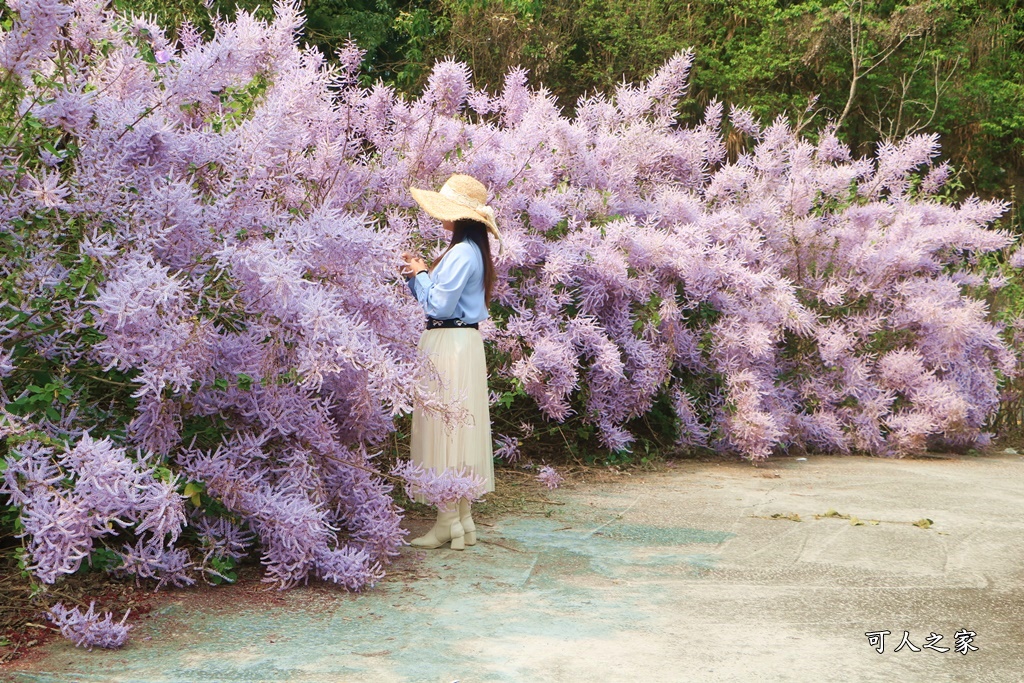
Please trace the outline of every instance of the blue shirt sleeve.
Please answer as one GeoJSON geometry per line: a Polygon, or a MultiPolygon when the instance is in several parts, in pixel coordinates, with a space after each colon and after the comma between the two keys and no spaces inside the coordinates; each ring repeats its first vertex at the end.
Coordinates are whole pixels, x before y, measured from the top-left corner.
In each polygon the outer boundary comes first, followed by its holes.
{"type": "Polygon", "coordinates": [[[422,271],[414,278],[409,280],[410,289],[421,305],[427,316],[439,319],[449,319],[453,317],[463,290],[473,271],[475,254],[468,245],[461,243],[454,246],[434,269],[432,275],[422,271]]]}

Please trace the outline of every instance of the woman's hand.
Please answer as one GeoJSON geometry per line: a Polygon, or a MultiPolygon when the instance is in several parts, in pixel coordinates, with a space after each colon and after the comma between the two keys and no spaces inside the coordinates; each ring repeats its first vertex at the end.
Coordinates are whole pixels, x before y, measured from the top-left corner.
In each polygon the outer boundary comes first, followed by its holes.
{"type": "Polygon", "coordinates": [[[429,270],[427,264],[421,257],[413,255],[409,252],[404,252],[400,255],[405,263],[399,269],[400,274],[407,279],[413,277],[420,272],[429,270]]]}

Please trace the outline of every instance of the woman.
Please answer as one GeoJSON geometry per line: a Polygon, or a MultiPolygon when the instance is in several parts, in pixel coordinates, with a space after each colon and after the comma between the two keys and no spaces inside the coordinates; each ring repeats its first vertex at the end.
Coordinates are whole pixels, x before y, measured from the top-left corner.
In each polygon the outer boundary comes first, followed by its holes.
{"type": "MultiPolygon", "coordinates": [[[[426,330],[421,337],[419,347],[432,361],[442,384],[430,386],[448,402],[461,396],[468,420],[452,428],[446,428],[442,421],[417,409],[413,413],[411,455],[413,462],[438,472],[447,468],[467,470],[485,479],[485,492],[494,491],[493,459],[488,403],[487,373],[482,340],[477,325],[486,318],[495,279],[488,232],[501,242],[493,211],[486,205],[487,191],[482,183],[467,175],[452,175],[438,192],[410,188],[411,195],[425,212],[441,221],[444,228],[453,234],[447,250],[430,266],[421,258],[405,252],[401,272],[427,316],[426,330]]],[[[461,499],[450,509],[439,509],[436,523],[428,533],[411,541],[413,547],[436,548],[450,541],[452,549],[461,550],[477,541],[468,499],[461,499]]]]}

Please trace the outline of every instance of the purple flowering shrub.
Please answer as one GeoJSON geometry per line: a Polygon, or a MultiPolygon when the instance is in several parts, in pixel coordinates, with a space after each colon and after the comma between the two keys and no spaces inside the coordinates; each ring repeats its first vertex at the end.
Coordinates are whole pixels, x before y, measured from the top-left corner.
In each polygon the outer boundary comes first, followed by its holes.
{"type": "Polygon", "coordinates": [[[217,571],[257,540],[269,581],[285,587],[315,576],[356,590],[373,582],[403,542],[400,515],[364,447],[378,445],[391,430],[393,415],[409,411],[415,400],[454,420],[453,412],[420,390],[428,370],[417,357],[414,342],[420,326],[415,304],[395,284],[394,262],[403,237],[378,230],[355,202],[367,187],[368,170],[340,161],[361,155],[365,143],[350,133],[350,115],[332,95],[348,77],[325,68],[319,55],[299,52],[295,39],[301,19],[292,5],[282,4],[272,25],[242,14],[207,43],[185,26],[176,45],[143,19],[122,20],[92,2],[67,5],[41,0],[20,5],[20,19],[0,39],[0,64],[15,146],[3,149],[0,273],[6,287],[0,307],[3,385],[4,491],[20,510],[33,570],[45,582],[75,570],[97,542],[115,545],[122,559],[114,571],[178,584],[217,571]],[[64,460],[103,443],[100,485],[78,470],[66,472],[64,460]],[[150,455],[136,457],[86,435],[90,428],[150,455]],[[148,481],[155,463],[173,474],[158,485],[148,481]],[[203,558],[178,540],[179,532],[201,545],[203,558]]]}
{"type": "MultiPolygon", "coordinates": [[[[950,169],[936,161],[936,139],[923,135],[885,146],[872,158],[855,159],[829,128],[809,140],[782,119],[764,127],[745,111],[729,115],[749,142],[735,160],[726,155],[723,106],[714,102],[695,126],[679,125],[674,106],[685,93],[691,55],[678,54],[647,81],[583,100],[572,117],[564,116],[546,91],[529,89],[524,71],[512,71],[498,94],[474,90],[465,65],[438,62],[421,97],[409,100],[387,87],[358,85],[359,50],[349,46],[335,67],[295,41],[302,19],[294,4],[280,1],[269,25],[243,12],[208,41],[186,25],[175,43],[144,18],[120,18],[95,3],[20,2],[13,28],[0,34],[1,126],[9,145],[0,149],[0,425],[6,497],[20,512],[33,572],[44,582],[75,570],[98,544],[117,550],[120,573],[176,584],[217,576],[252,548],[259,550],[268,580],[284,588],[317,577],[355,590],[375,582],[404,540],[398,511],[371,455],[394,430],[394,418],[418,404],[450,421],[461,416],[423,391],[431,367],[416,355],[422,315],[397,278],[398,253],[414,245],[438,253],[446,240],[441,226],[414,209],[408,186],[436,187],[452,172],[470,173],[489,185],[503,238],[493,321],[481,327],[491,349],[493,381],[511,385],[538,408],[520,432],[574,416],[595,430],[608,450],[627,449],[635,438],[627,426],[660,402],[671,407],[680,443],[729,450],[757,460],[795,444],[823,451],[903,454],[936,442],[978,444],[999,399],[999,377],[1016,371],[1015,358],[974,287],[979,257],[1011,249],[1011,236],[991,227],[1006,207],[974,199],[953,205],[940,193],[950,169]]],[[[407,466],[396,473],[437,504],[472,494],[472,478],[428,476],[407,466]]],[[[518,457],[518,438],[507,434],[496,450],[510,462],[518,457]]]]}

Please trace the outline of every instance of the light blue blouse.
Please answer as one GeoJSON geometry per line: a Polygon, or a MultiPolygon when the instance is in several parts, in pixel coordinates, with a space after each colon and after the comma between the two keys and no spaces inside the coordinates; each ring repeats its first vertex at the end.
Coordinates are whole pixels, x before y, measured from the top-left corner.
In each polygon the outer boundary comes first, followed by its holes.
{"type": "Polygon", "coordinates": [[[439,319],[460,319],[467,323],[476,323],[486,319],[488,315],[484,290],[484,268],[483,257],[479,247],[469,239],[455,245],[449,250],[430,274],[422,272],[408,281],[408,286],[428,317],[439,319]]]}

